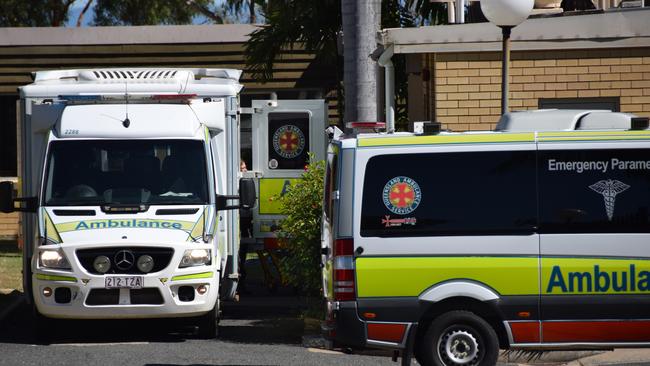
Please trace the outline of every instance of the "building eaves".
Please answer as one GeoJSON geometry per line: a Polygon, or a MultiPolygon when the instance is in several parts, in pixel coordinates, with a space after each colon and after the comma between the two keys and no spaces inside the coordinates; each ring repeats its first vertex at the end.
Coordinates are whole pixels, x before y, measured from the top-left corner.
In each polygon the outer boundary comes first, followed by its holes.
{"type": "Polygon", "coordinates": [[[258,26],[243,24],[229,24],[225,25],[198,25],[154,26],[125,26],[103,27],[50,27],[0,28],[0,47],[7,46],[40,46],[69,45],[152,44],[190,44],[213,43],[242,43],[247,42],[251,33],[256,30],[258,26]]]}
{"type": "MultiPolygon", "coordinates": [[[[638,47],[650,47],[650,8],[613,10],[595,14],[535,18],[529,19],[512,30],[512,50],[598,49],[603,48],[638,47]]],[[[472,23],[411,28],[383,29],[380,34],[380,42],[386,47],[393,44],[395,53],[433,53],[501,51],[501,29],[490,23],[472,23]]]]}

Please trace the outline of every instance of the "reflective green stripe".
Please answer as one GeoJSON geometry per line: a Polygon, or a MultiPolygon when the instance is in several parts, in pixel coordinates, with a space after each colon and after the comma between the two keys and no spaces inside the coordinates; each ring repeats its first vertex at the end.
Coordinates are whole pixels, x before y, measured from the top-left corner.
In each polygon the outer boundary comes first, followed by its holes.
{"type": "Polygon", "coordinates": [[[605,139],[612,140],[643,139],[650,139],[650,131],[646,130],[638,130],[633,131],[569,131],[547,132],[540,132],[537,138],[541,141],[547,141],[566,140],[570,141],[577,140],[601,140],[605,139]]]}
{"type": "MultiPolygon", "coordinates": [[[[496,133],[486,133],[468,134],[464,133],[452,134],[445,134],[429,136],[392,136],[388,135],[376,137],[360,137],[357,141],[359,147],[399,146],[418,145],[474,144],[495,143],[517,143],[536,142],[535,133],[508,133],[498,132],[496,133]]],[[[579,141],[597,141],[610,140],[614,141],[637,140],[646,140],[650,139],[650,131],[646,130],[638,131],[573,131],[541,132],[537,134],[537,141],[542,142],[579,141]]]]}
{"type": "Polygon", "coordinates": [[[212,278],[214,273],[212,272],[203,272],[205,273],[200,273],[187,275],[183,275],[172,277],[172,281],[188,280],[193,279],[212,278]]]}
{"type": "Polygon", "coordinates": [[[422,294],[426,289],[443,282],[456,279],[467,279],[487,285],[502,295],[539,295],[539,259],[535,257],[427,257],[365,258],[361,257],[356,260],[357,286],[359,297],[395,297],[399,296],[416,297],[422,294]]]}
{"type": "Polygon", "coordinates": [[[484,134],[464,134],[444,135],[422,136],[383,137],[371,138],[358,138],[358,147],[386,146],[407,145],[421,145],[444,144],[490,143],[510,143],[535,142],[535,133],[486,133],[484,134]]]}
{"type": "Polygon", "coordinates": [[[36,274],[36,278],[40,280],[51,281],[58,281],[73,282],[77,282],[77,279],[73,277],[62,276],[56,275],[36,274]]]}
{"type": "Polygon", "coordinates": [[[299,180],[299,178],[264,178],[259,180],[259,203],[258,208],[260,214],[265,215],[281,214],[281,205],[279,199],[281,197],[286,193],[291,186],[296,184],[299,180]]]}

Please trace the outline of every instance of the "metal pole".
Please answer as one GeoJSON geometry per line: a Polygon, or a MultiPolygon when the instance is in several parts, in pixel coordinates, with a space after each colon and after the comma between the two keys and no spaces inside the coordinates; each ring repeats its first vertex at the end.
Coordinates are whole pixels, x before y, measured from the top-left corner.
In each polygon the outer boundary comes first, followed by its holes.
{"type": "Polygon", "coordinates": [[[385,86],[386,130],[387,133],[393,133],[395,130],[395,110],[394,67],[391,58],[394,53],[394,45],[389,45],[380,56],[377,61],[379,65],[385,68],[385,86]]]}
{"type": "Polygon", "coordinates": [[[449,1],[448,3],[447,1],[448,19],[448,23],[451,24],[455,23],[456,22],[455,17],[455,3],[454,5],[453,1],[449,1]]]}
{"type": "Polygon", "coordinates": [[[460,24],[465,23],[465,0],[456,0],[456,23],[460,24]]]}
{"type": "Polygon", "coordinates": [[[501,114],[503,115],[509,111],[509,75],[510,53],[510,37],[512,26],[502,26],[502,83],[501,87],[502,91],[501,100],[501,114]]]}

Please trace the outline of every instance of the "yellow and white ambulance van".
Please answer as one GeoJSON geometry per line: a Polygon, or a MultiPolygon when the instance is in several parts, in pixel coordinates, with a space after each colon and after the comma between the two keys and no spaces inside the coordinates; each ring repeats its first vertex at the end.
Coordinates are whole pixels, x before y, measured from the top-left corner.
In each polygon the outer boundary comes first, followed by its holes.
{"type": "Polygon", "coordinates": [[[650,133],[647,118],[605,111],[547,110],[509,113],[502,117],[495,131],[427,135],[374,133],[343,136],[332,141],[328,150],[322,237],[323,280],[327,307],[326,333],[337,345],[358,348],[379,346],[414,355],[422,365],[495,365],[499,349],[583,349],[650,346],[650,133]]]}

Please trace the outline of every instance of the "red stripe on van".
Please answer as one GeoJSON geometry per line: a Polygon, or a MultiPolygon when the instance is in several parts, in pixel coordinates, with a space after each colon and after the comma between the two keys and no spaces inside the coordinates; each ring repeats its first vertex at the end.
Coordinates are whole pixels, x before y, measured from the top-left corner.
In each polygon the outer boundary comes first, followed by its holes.
{"type": "Polygon", "coordinates": [[[531,321],[529,322],[508,322],[512,332],[514,343],[540,343],[540,323],[537,321],[531,321]]]}
{"type": "Polygon", "coordinates": [[[614,321],[588,322],[569,321],[565,322],[543,322],[543,340],[546,343],[561,342],[646,342],[650,341],[650,321],[614,321]]]}
{"type": "Polygon", "coordinates": [[[406,324],[392,323],[367,323],[367,329],[368,339],[371,340],[383,341],[388,342],[401,343],[407,326],[406,324]]]}

